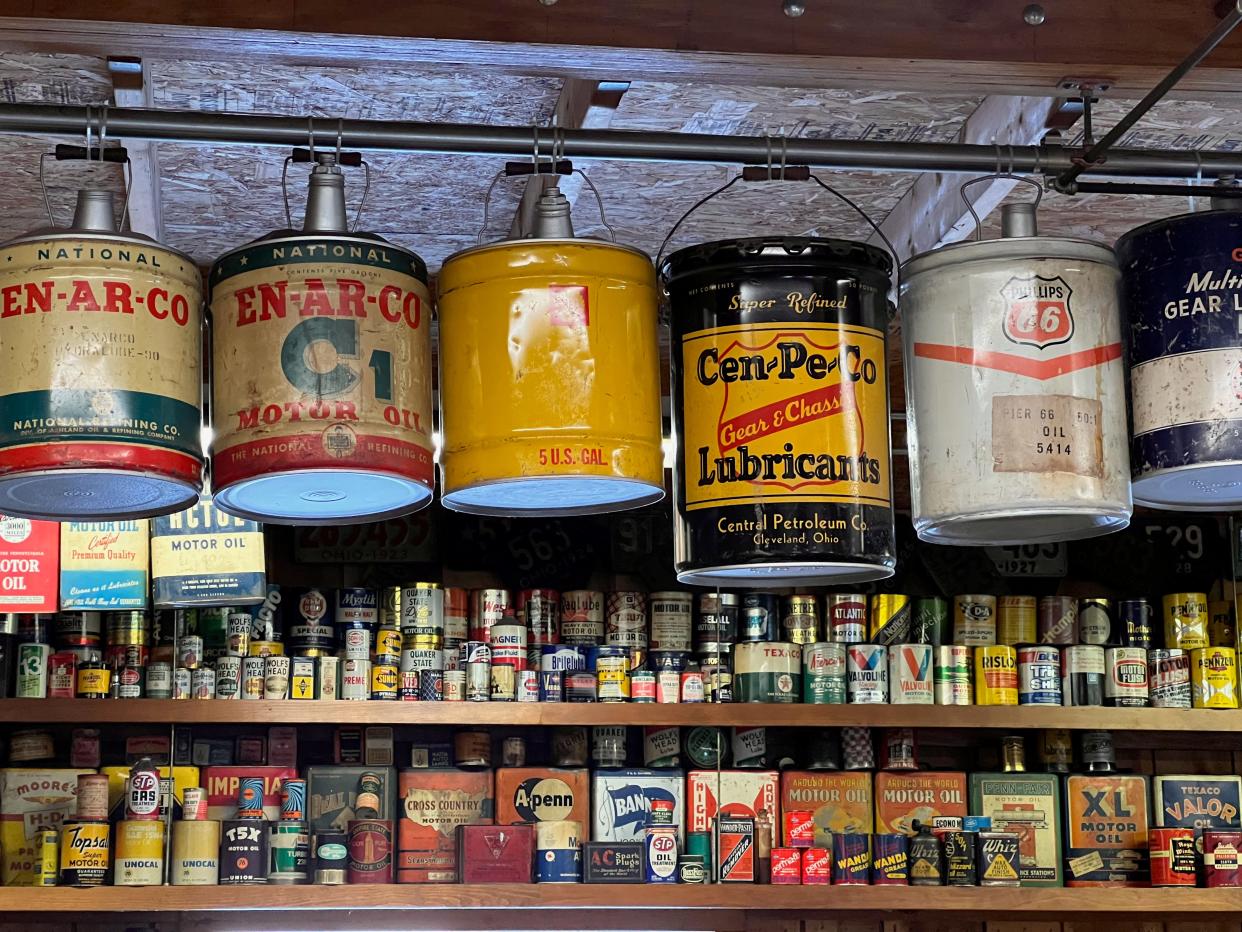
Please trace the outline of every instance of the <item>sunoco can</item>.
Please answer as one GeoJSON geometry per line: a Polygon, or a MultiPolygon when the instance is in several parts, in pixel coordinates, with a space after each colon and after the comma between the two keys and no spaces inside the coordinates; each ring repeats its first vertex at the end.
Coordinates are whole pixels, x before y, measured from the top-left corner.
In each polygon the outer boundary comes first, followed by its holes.
{"type": "Polygon", "coordinates": [[[391,820],[361,819],[348,822],[349,846],[348,883],[356,884],[393,883],[393,824],[391,820]]]}
{"type": "Polygon", "coordinates": [[[1111,647],[1106,650],[1105,704],[1110,706],[1127,707],[1142,707],[1148,705],[1149,686],[1146,650],[1132,647],[1111,647]]]}
{"type": "Polygon", "coordinates": [[[899,644],[889,647],[889,678],[891,702],[895,704],[934,704],[933,671],[933,646],[929,644],[899,644]]]}
{"type": "Polygon", "coordinates": [[[847,644],[832,642],[822,642],[803,646],[802,651],[803,676],[802,681],[802,702],[814,704],[841,704],[847,701],[847,644]]]}
{"type": "Polygon", "coordinates": [[[689,593],[674,591],[653,592],[650,597],[650,650],[655,651],[691,651],[692,639],[693,596],[689,593]]]}
{"type": "Polygon", "coordinates": [[[953,643],[975,647],[995,645],[997,641],[996,618],[997,601],[995,596],[982,594],[954,596],[954,620],[953,643]]]}
{"type": "Polygon", "coordinates": [[[909,596],[899,594],[877,594],[870,597],[870,640],[878,644],[889,645],[908,642],[911,623],[911,612],[909,596]]]}
{"type": "Polygon", "coordinates": [[[1017,650],[1008,645],[975,646],[975,703],[982,706],[1010,706],[1018,704],[1017,650]]]}
{"type": "Polygon", "coordinates": [[[397,665],[376,663],[371,668],[370,698],[374,700],[395,701],[398,697],[398,691],[400,679],[400,672],[397,665]]]}
{"type": "Polygon", "coordinates": [[[1239,708],[1236,649],[1226,647],[1205,647],[1190,651],[1191,663],[1193,703],[1195,708],[1224,709],[1235,709],[1239,708]]]}
{"type": "Polygon", "coordinates": [[[859,704],[882,704],[888,702],[887,657],[887,649],[884,645],[868,644],[850,644],[847,651],[847,678],[849,702],[859,704]]]}
{"type": "MultiPolygon", "coordinates": [[[[803,593],[785,596],[782,601],[781,624],[784,641],[800,645],[813,643],[818,640],[820,627],[817,596],[803,593]]],[[[751,640],[772,639],[772,638],[750,637],[745,639],[751,640]]]]}
{"type": "Polygon", "coordinates": [[[912,643],[930,644],[938,647],[946,640],[949,629],[949,608],[947,600],[939,597],[914,597],[912,604],[910,639],[912,643]]]}
{"type": "Polygon", "coordinates": [[[1018,647],[1019,693],[1019,705],[1050,705],[1060,706],[1062,702],[1061,658],[1059,649],[1053,646],[1034,645],[1018,647]]]}
{"type": "Polygon", "coordinates": [[[1065,648],[1063,658],[1063,704],[1067,706],[1100,706],[1104,704],[1104,683],[1107,675],[1105,649],[1097,645],[1074,645],[1065,648]]]}
{"type": "Polygon", "coordinates": [[[973,701],[971,648],[961,645],[942,645],[935,648],[934,684],[936,705],[971,705],[973,701]]]}
{"type": "Polygon", "coordinates": [[[1148,663],[1150,703],[1153,707],[1168,708],[1192,708],[1191,670],[1191,660],[1189,652],[1176,649],[1150,649],[1148,653],[1148,663]]]}
{"type": "Polygon", "coordinates": [[[1206,595],[1202,593],[1172,593],[1164,596],[1162,601],[1164,616],[1165,648],[1172,649],[1192,650],[1209,646],[1207,627],[1208,619],[1208,609],[1206,595]]]}
{"type": "Polygon", "coordinates": [[[116,824],[116,854],[114,870],[114,883],[118,886],[160,886],[164,881],[165,823],[158,820],[131,821],[123,820],[116,824]]]}
{"type": "Polygon", "coordinates": [[[998,643],[1013,646],[1037,644],[1037,599],[1033,596],[1009,595],[999,597],[997,601],[997,630],[996,639],[998,643]]]}
{"type": "Polygon", "coordinates": [[[61,883],[67,886],[78,887],[100,886],[107,883],[110,863],[110,836],[111,828],[105,813],[104,820],[96,822],[65,822],[61,832],[59,866],[61,883]]]}
{"type": "Polygon", "coordinates": [[[1153,629],[1152,620],[1152,607],[1146,599],[1131,599],[1118,602],[1117,609],[1119,626],[1124,646],[1136,647],[1148,650],[1152,648],[1153,629]]]}
{"type": "Polygon", "coordinates": [[[871,885],[907,885],[909,877],[908,839],[905,834],[885,834],[872,835],[872,852],[871,885]]]}
{"type": "Polygon", "coordinates": [[[603,644],[605,634],[604,593],[591,590],[574,590],[562,592],[561,598],[561,642],[570,645],[582,645],[603,644]]]}
{"type": "Polygon", "coordinates": [[[1078,639],[1078,604],[1076,599],[1071,596],[1040,596],[1038,603],[1038,639],[1040,644],[1067,645],[1077,644],[1078,639]]]}

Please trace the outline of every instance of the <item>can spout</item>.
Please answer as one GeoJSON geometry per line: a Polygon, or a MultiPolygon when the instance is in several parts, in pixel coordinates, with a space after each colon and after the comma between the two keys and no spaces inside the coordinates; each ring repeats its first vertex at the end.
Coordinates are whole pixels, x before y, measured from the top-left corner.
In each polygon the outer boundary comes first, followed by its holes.
{"type": "Polygon", "coordinates": [[[100,232],[117,232],[113,196],[110,191],[92,190],[79,190],[72,225],[73,230],[100,232]]]}
{"type": "Polygon", "coordinates": [[[309,188],[303,228],[304,232],[340,233],[348,231],[343,175],[338,167],[334,164],[317,164],[309,177],[309,188]]]}
{"type": "Polygon", "coordinates": [[[554,177],[550,183],[545,183],[545,187],[536,206],[535,215],[531,235],[535,238],[574,238],[571,214],[571,204],[555,183],[554,177]]]}
{"type": "Polygon", "coordinates": [[[1035,204],[1030,202],[1003,204],[1001,221],[1003,238],[1022,237],[1033,237],[1038,235],[1035,204]]]}

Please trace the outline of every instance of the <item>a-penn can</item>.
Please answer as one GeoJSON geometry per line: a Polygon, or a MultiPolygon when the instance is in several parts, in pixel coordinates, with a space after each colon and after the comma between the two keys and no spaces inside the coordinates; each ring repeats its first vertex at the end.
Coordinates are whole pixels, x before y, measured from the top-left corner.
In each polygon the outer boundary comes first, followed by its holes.
{"type": "Polygon", "coordinates": [[[1042,645],[1026,645],[1018,648],[1019,705],[1049,705],[1060,706],[1062,702],[1061,656],[1058,647],[1042,645]]]}
{"type": "Polygon", "coordinates": [[[900,833],[880,833],[872,836],[872,850],[871,885],[907,885],[909,878],[908,836],[900,833]]]}
{"type": "Polygon", "coordinates": [[[847,649],[847,682],[849,702],[859,704],[883,704],[888,702],[889,691],[888,676],[887,648],[883,645],[859,643],[849,645],[847,649]]]}
{"type": "Polygon", "coordinates": [[[1192,650],[1209,646],[1208,631],[1208,607],[1206,595],[1202,593],[1172,593],[1163,596],[1162,605],[1164,620],[1164,646],[1168,649],[1192,650]]]}
{"type": "Polygon", "coordinates": [[[949,604],[947,600],[938,596],[923,596],[913,598],[911,606],[911,622],[909,639],[911,643],[929,644],[937,647],[949,640],[949,627],[950,621],[949,604]]]}
{"type": "Polygon", "coordinates": [[[165,844],[165,823],[158,820],[135,821],[124,820],[117,823],[114,871],[114,885],[119,886],[158,886],[164,883],[165,844]]]}
{"type": "Polygon", "coordinates": [[[935,648],[934,686],[936,705],[970,705],[974,703],[973,680],[973,665],[970,647],[962,645],[942,645],[935,648]]]}
{"type": "Polygon", "coordinates": [[[1239,705],[1238,695],[1237,652],[1233,647],[1205,647],[1190,651],[1191,661],[1193,706],[1197,708],[1218,709],[1237,709],[1239,705]]]}
{"type": "Polygon", "coordinates": [[[1053,595],[1039,597],[1037,611],[1038,643],[1062,646],[1072,645],[1078,643],[1078,602],[1074,597],[1053,595]]]}
{"type": "Polygon", "coordinates": [[[392,820],[370,819],[356,819],[348,822],[349,843],[348,884],[361,884],[392,883],[394,862],[393,841],[393,824],[392,820]]]}
{"type": "Polygon", "coordinates": [[[1064,649],[1062,668],[1063,686],[1063,704],[1067,706],[1102,706],[1104,702],[1104,685],[1107,674],[1105,649],[1097,645],[1072,645],[1064,649]]]}
{"type": "Polygon", "coordinates": [[[865,885],[869,883],[871,863],[871,836],[867,834],[843,832],[833,832],[832,837],[832,860],[831,877],[833,885],[865,885]]]}
{"type": "Polygon", "coordinates": [[[1189,652],[1177,649],[1150,649],[1148,653],[1149,693],[1150,706],[1162,708],[1192,708],[1191,659],[1189,652]]]}
{"type": "Polygon", "coordinates": [[[650,594],[650,627],[649,646],[652,651],[690,651],[692,646],[693,608],[693,594],[676,591],[658,591],[650,594]]]}
{"type": "Polygon", "coordinates": [[[847,699],[847,645],[835,642],[821,642],[807,645],[802,648],[802,702],[812,704],[844,704],[847,699]]]}
{"type": "Polygon", "coordinates": [[[1196,848],[1195,829],[1191,827],[1152,827],[1148,832],[1151,874],[1151,886],[1156,887],[1194,887],[1196,883],[1196,848]]]}
{"type": "Polygon", "coordinates": [[[907,705],[934,705],[934,647],[929,644],[895,644],[888,648],[890,702],[894,704],[907,705]]]}
{"type": "MultiPolygon", "coordinates": [[[[790,643],[801,645],[813,643],[819,639],[821,629],[817,596],[809,593],[797,593],[783,597],[780,603],[781,632],[775,637],[768,636],[766,626],[760,627],[757,637],[752,630],[755,619],[747,605],[758,593],[752,594],[748,593],[744,598],[742,625],[745,631],[739,633],[739,640],[784,640],[790,643]]],[[[771,614],[765,613],[765,620],[771,614]]]]}
{"type": "Polygon", "coordinates": [[[1017,652],[1011,645],[993,645],[975,647],[975,703],[982,706],[1011,706],[1019,704],[1018,687],[1017,652]]]}
{"type": "Polygon", "coordinates": [[[1036,596],[1014,595],[1008,595],[997,598],[996,643],[1013,646],[1038,644],[1037,627],[1037,600],[1036,596]]]}
{"type": "Polygon", "coordinates": [[[997,600],[995,596],[986,594],[963,594],[954,596],[953,643],[975,647],[989,646],[997,644],[997,600]]]}
{"type": "Polygon", "coordinates": [[[1149,704],[1149,682],[1146,649],[1131,647],[1108,647],[1106,654],[1105,704],[1109,706],[1126,707],[1143,707],[1149,704]]]}
{"type": "Polygon", "coordinates": [[[1152,605],[1145,599],[1128,599],[1117,602],[1117,620],[1124,646],[1140,648],[1150,650],[1153,645],[1152,605]]]}
{"type": "Polygon", "coordinates": [[[912,614],[909,595],[885,593],[870,596],[869,638],[873,643],[888,645],[908,642],[912,619],[912,614]]]}
{"type": "Polygon", "coordinates": [[[107,883],[111,858],[110,835],[112,830],[105,813],[102,821],[65,821],[61,833],[59,866],[61,884],[74,887],[87,887],[100,886],[107,883]]]}
{"type": "Polygon", "coordinates": [[[867,598],[866,594],[850,593],[829,593],[826,597],[826,621],[828,629],[826,640],[839,643],[849,644],[866,642],[868,638],[867,625],[867,598]]]}

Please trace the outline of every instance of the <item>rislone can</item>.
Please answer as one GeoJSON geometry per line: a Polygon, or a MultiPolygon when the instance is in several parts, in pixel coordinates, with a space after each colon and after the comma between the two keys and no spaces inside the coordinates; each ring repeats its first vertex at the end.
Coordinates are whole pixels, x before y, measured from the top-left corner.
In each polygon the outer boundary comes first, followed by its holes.
{"type": "Polygon", "coordinates": [[[895,704],[912,705],[934,704],[933,671],[933,647],[929,644],[897,644],[889,647],[889,679],[891,702],[895,704]]]}
{"type": "Polygon", "coordinates": [[[874,834],[872,838],[872,860],[870,881],[872,885],[907,885],[909,876],[908,838],[906,834],[874,834]]]}
{"type": "Polygon", "coordinates": [[[245,372],[248,377],[216,380],[213,395],[216,425],[212,456],[215,503],[228,513],[276,523],[345,523],[406,513],[430,502],[433,487],[432,430],[431,306],[425,264],[416,254],[372,235],[346,233],[344,182],[339,167],[318,165],[311,170],[305,230],[276,233],[229,252],[216,261],[210,274],[214,372],[245,372]]]}
{"type": "Polygon", "coordinates": [[[348,822],[349,843],[348,884],[393,883],[393,824],[392,820],[362,819],[348,822]]]}
{"type": "Polygon", "coordinates": [[[949,606],[946,599],[937,596],[915,597],[912,603],[912,613],[910,642],[938,646],[950,639],[949,619],[949,606]]]}
{"type": "Polygon", "coordinates": [[[1189,652],[1181,650],[1152,649],[1148,651],[1149,694],[1152,707],[1169,708],[1192,708],[1191,660],[1189,652]]]}
{"type": "Polygon", "coordinates": [[[993,645],[997,643],[996,609],[997,603],[995,596],[983,594],[959,595],[954,597],[954,610],[953,643],[975,647],[993,645]]]}
{"type": "Polygon", "coordinates": [[[744,581],[752,587],[876,580],[892,575],[895,566],[886,375],[886,338],[891,262],[886,252],[863,244],[839,240],[776,237],[720,241],[678,250],[660,268],[672,307],[673,416],[679,451],[674,480],[676,562],[680,581],[706,585],[744,581]]]}
{"type": "Polygon", "coordinates": [[[116,827],[116,853],[114,869],[114,884],[118,886],[158,886],[163,884],[165,825],[162,821],[120,821],[116,827]]]}
{"type": "MultiPolygon", "coordinates": [[[[867,834],[842,832],[833,832],[832,837],[831,880],[834,885],[865,885],[869,883],[871,860],[871,836],[867,834]]],[[[813,849],[804,849],[804,858],[806,851],[813,849]]]]}
{"type": "Polygon", "coordinates": [[[1206,595],[1202,593],[1174,593],[1163,596],[1162,603],[1164,619],[1165,648],[1174,649],[1192,650],[1209,646],[1207,627],[1208,623],[1208,609],[1206,595]]]}
{"type": "Polygon", "coordinates": [[[826,605],[827,639],[833,642],[848,644],[865,642],[868,638],[867,627],[867,596],[863,594],[841,593],[829,593],[826,597],[826,605]]]}
{"type": "Polygon", "coordinates": [[[1097,645],[1075,645],[1064,648],[1062,671],[1063,704],[1067,706],[1102,706],[1104,702],[1104,686],[1107,673],[1105,649],[1097,645]]]}
{"type": "Polygon", "coordinates": [[[890,645],[908,642],[912,617],[909,597],[901,594],[876,594],[870,598],[870,617],[869,626],[870,640],[878,644],[890,645]]]}
{"type": "Polygon", "coordinates": [[[806,645],[802,649],[802,702],[814,704],[845,704],[847,697],[847,645],[840,643],[822,642],[806,645]]]}
{"type": "Polygon", "coordinates": [[[111,826],[106,819],[100,822],[65,822],[61,833],[59,866],[61,884],[74,887],[87,887],[100,886],[107,883],[111,859],[110,840],[111,826]]]}
{"type": "Polygon", "coordinates": [[[1196,886],[1196,854],[1195,829],[1188,827],[1149,828],[1149,843],[1152,887],[1196,886]]]}
{"type": "Polygon", "coordinates": [[[996,637],[997,643],[1015,646],[1038,643],[1037,628],[1037,600],[1035,596],[1009,595],[997,598],[997,614],[996,637]]]}
{"type": "Polygon", "coordinates": [[[1117,605],[1118,621],[1124,645],[1148,650],[1152,648],[1153,628],[1151,603],[1144,599],[1121,600],[1117,605]]]}
{"type": "Polygon", "coordinates": [[[177,821],[172,826],[172,860],[169,880],[173,885],[196,886],[213,886],[219,883],[219,859],[221,839],[221,822],[205,821],[177,821]]]}
{"type": "Polygon", "coordinates": [[[734,702],[795,703],[801,695],[801,648],[796,644],[776,642],[736,643],[733,648],[734,678],[734,702]]]}
{"type": "Polygon", "coordinates": [[[1190,651],[1191,663],[1193,704],[1195,708],[1234,709],[1239,708],[1236,650],[1228,647],[1207,647],[1190,651]]]}
{"type": "Polygon", "coordinates": [[[1109,647],[1106,652],[1105,704],[1110,706],[1129,707],[1148,706],[1149,690],[1147,651],[1140,648],[1126,647],[1109,647]]]}
{"type": "Polygon", "coordinates": [[[270,866],[270,837],[268,824],[261,819],[225,820],[221,825],[222,831],[220,848],[219,885],[247,885],[267,883],[270,866]]]}
{"type": "Polygon", "coordinates": [[[935,648],[934,685],[936,705],[970,705],[974,703],[972,648],[961,645],[942,645],[935,648]]]}
{"type": "Polygon", "coordinates": [[[1007,644],[975,647],[975,703],[982,706],[1018,704],[1017,650],[1007,644]]]}
{"type": "Polygon", "coordinates": [[[1019,705],[1062,705],[1061,656],[1057,647],[1037,645],[1018,647],[1019,705]]]}
{"type": "Polygon", "coordinates": [[[1078,643],[1078,603],[1075,598],[1066,596],[1043,596],[1039,598],[1037,612],[1038,640],[1040,644],[1071,645],[1078,643]]]}
{"type": "Polygon", "coordinates": [[[851,703],[866,704],[883,704],[888,702],[887,649],[884,645],[866,644],[850,644],[847,650],[847,672],[848,698],[851,703]]]}

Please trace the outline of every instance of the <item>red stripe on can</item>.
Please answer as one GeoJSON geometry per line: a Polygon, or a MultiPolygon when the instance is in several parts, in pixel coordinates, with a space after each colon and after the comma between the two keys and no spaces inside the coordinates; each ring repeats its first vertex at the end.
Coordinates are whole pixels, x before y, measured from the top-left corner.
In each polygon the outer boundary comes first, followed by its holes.
{"type": "Polygon", "coordinates": [[[54,443],[27,445],[0,450],[0,475],[36,469],[63,469],[87,467],[158,473],[193,484],[201,482],[202,468],[201,461],[185,453],[147,445],[124,443],[91,443],[58,442],[54,443]]]}

